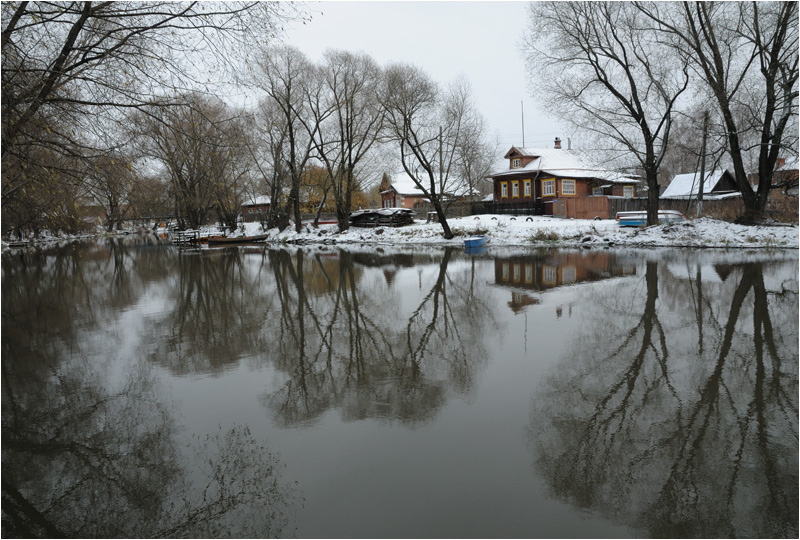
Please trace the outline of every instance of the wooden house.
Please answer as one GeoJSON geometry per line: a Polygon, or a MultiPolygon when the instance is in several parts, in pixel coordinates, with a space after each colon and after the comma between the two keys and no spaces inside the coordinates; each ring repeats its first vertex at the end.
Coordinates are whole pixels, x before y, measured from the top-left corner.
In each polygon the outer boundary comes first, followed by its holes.
{"type": "Polygon", "coordinates": [[[411,178],[405,174],[401,174],[390,177],[384,174],[380,187],[380,192],[383,208],[407,208],[411,209],[420,207],[427,199],[424,193],[419,189],[411,178]]]}
{"type": "MultiPolygon", "coordinates": [[[[777,187],[783,191],[787,195],[798,196],[798,158],[794,157],[787,161],[785,158],[778,158],[771,182],[773,189],[777,187]]],[[[756,190],[759,183],[759,176],[757,172],[748,175],[748,180],[756,190]]]]}
{"type": "Polygon", "coordinates": [[[608,207],[585,200],[580,204],[564,203],[565,200],[589,199],[593,197],[619,197],[632,198],[637,196],[641,182],[637,179],[591,165],[586,157],[572,150],[562,149],[560,139],[556,138],[553,149],[512,147],[504,156],[506,166],[491,175],[494,186],[494,203],[501,205],[536,205],[541,209],[540,214],[567,217],[600,217],[609,218],[608,207]],[[595,207],[606,209],[599,214],[591,209],[595,207]],[[581,215],[581,208],[587,209],[588,215],[581,215]]]}
{"type": "MultiPolygon", "coordinates": [[[[410,176],[404,173],[400,173],[390,177],[384,173],[379,189],[381,196],[383,208],[419,208],[429,202],[423,191],[419,188],[410,176]]],[[[450,186],[443,197],[458,200],[471,200],[479,195],[477,191],[463,184],[459,181],[455,180],[449,182],[450,186]]]]}
{"type": "Polygon", "coordinates": [[[242,221],[249,222],[258,222],[266,219],[271,204],[271,200],[269,196],[257,196],[251,201],[241,204],[241,215],[242,221]]]}

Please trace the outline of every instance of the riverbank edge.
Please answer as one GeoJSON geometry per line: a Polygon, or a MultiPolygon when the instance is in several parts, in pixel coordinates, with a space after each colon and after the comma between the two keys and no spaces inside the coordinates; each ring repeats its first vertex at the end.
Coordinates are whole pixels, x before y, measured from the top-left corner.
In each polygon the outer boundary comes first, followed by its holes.
{"type": "MultiPolygon", "coordinates": [[[[507,228],[484,231],[490,238],[487,248],[500,247],[541,249],[546,248],[673,248],[696,249],[768,249],[799,250],[800,244],[797,225],[778,223],[744,226],[703,218],[697,220],[632,229],[620,227],[610,220],[600,223],[593,220],[544,221],[507,228]]],[[[305,223],[300,233],[291,228],[281,231],[274,229],[254,231],[255,224],[246,224],[232,236],[250,236],[255,233],[268,234],[268,238],[257,243],[270,246],[293,245],[359,245],[419,247],[462,247],[465,238],[476,233],[464,224],[454,220],[456,226],[450,227],[459,233],[451,240],[444,239],[439,224],[418,223],[407,227],[351,228],[341,234],[335,225],[322,225],[314,229],[305,223]]],[[[141,235],[156,235],[167,238],[167,230],[130,229],[111,233],[105,231],[92,234],[51,236],[19,242],[2,241],[2,252],[16,249],[37,249],[56,244],[141,235]]],[[[497,225],[514,225],[510,220],[497,225]]]]}

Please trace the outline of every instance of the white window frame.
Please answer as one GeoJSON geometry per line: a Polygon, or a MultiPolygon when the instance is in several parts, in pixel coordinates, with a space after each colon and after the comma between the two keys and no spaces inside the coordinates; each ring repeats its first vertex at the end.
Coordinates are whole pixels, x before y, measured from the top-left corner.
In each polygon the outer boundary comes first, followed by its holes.
{"type": "Polygon", "coordinates": [[[502,182],[500,183],[501,191],[501,198],[508,198],[508,183],[506,182],[502,182]]]}
{"type": "Polygon", "coordinates": [[[519,198],[519,182],[517,181],[513,181],[511,182],[512,186],[512,198],[519,198]]]}
{"type": "Polygon", "coordinates": [[[633,198],[634,196],[634,186],[626,185],[628,186],[623,186],[623,197],[626,198],[633,198]]]}
{"type": "Polygon", "coordinates": [[[526,197],[530,197],[531,195],[531,180],[524,180],[524,196],[526,197]]]}
{"type": "Polygon", "coordinates": [[[512,169],[519,168],[521,165],[521,159],[519,158],[514,158],[513,160],[512,158],[511,167],[512,169]]]}
{"type": "Polygon", "coordinates": [[[542,196],[555,196],[555,179],[542,179],[542,196]]]}
{"type": "Polygon", "coordinates": [[[561,195],[576,195],[576,181],[573,179],[561,179],[561,195]],[[568,189],[567,186],[571,186],[571,190],[568,189]]]}

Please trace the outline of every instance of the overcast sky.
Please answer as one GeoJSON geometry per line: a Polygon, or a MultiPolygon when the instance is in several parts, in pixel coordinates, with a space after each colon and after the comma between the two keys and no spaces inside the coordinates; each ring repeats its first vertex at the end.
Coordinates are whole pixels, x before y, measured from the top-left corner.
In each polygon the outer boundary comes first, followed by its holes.
{"type": "Polygon", "coordinates": [[[283,39],[301,50],[313,61],[319,62],[327,48],[366,52],[382,65],[397,61],[412,63],[424,69],[443,86],[462,73],[471,82],[477,106],[489,123],[491,139],[497,135],[504,152],[513,145],[522,145],[521,101],[524,105],[525,145],[529,147],[552,147],[554,138],[558,135],[565,143],[569,133],[561,130],[559,121],[542,114],[537,101],[529,94],[523,60],[518,47],[527,25],[527,2],[448,2],[404,1],[398,2],[366,1],[336,2],[305,2],[312,13],[312,20],[305,24],[290,24],[283,39]]]}

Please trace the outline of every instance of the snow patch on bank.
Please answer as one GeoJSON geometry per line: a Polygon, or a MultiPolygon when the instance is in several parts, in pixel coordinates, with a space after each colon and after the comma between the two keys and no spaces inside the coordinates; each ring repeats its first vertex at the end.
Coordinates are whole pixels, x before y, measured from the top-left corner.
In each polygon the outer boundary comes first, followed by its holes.
{"type": "Polygon", "coordinates": [[[516,217],[497,215],[480,215],[447,220],[456,238],[444,240],[440,224],[416,221],[413,225],[402,227],[351,228],[343,233],[339,233],[336,225],[321,225],[317,228],[304,223],[299,234],[291,227],[279,233],[276,228],[263,232],[259,223],[245,223],[237,234],[250,236],[260,234],[268,234],[267,242],[288,243],[383,244],[462,246],[464,238],[476,234],[486,234],[490,239],[489,246],[577,247],[582,246],[677,247],[731,248],[736,247],[759,248],[798,248],[798,226],[781,224],[750,226],[741,225],[705,218],[684,222],[640,228],[620,227],[615,220],[590,220],[562,219],[542,216],[516,217]]]}

